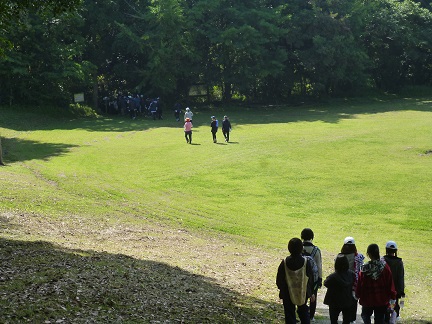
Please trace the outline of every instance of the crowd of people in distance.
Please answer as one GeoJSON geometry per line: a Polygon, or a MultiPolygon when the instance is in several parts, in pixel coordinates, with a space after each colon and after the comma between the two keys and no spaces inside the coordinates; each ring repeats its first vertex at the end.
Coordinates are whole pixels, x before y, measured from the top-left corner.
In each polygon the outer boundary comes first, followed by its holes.
{"type": "Polygon", "coordinates": [[[154,120],[158,119],[162,119],[162,106],[159,97],[155,98],[145,98],[144,95],[136,94],[135,95],[119,93],[117,96],[111,98],[107,97],[103,97],[106,107],[107,113],[117,114],[124,115],[128,115],[131,119],[135,119],[139,116],[149,117],[154,120]]]}
{"type": "MultiPolygon", "coordinates": [[[[188,106],[184,114],[184,132],[186,141],[188,144],[192,144],[192,133],[193,123],[192,125],[193,113],[188,106]]],[[[225,142],[229,142],[230,138],[229,135],[231,131],[232,127],[230,122],[228,116],[225,115],[222,124],[222,132],[225,139],[225,142]]],[[[212,136],[213,142],[217,144],[217,134],[219,127],[219,122],[215,116],[211,116],[211,121],[210,125],[212,136]]],[[[176,105],[174,111],[176,120],[179,121],[181,110],[182,109],[177,106],[176,105]]]]}
{"type": "Polygon", "coordinates": [[[308,324],[315,321],[316,300],[318,289],[324,285],[327,289],[324,299],[324,304],[328,305],[331,324],[337,324],[339,316],[342,312],[343,324],[355,323],[357,315],[357,307],[358,303],[362,306],[361,315],[364,324],[371,324],[371,316],[373,315],[375,324],[394,323],[400,319],[400,310],[405,296],[404,267],[402,259],[397,256],[398,247],[395,241],[388,241],[385,248],[387,253],[381,258],[378,244],[370,244],[367,249],[367,255],[371,261],[364,263],[365,256],[358,252],[353,237],[346,237],[340,253],[336,257],[334,261],[334,271],[323,282],[322,271],[322,258],[320,249],[312,243],[315,233],[309,228],[305,228],[301,233],[301,238],[292,238],[288,244],[289,255],[279,265],[276,277],[276,284],[279,290],[279,296],[282,300],[285,314],[285,323],[297,324],[296,314],[302,324],[308,324]]]}

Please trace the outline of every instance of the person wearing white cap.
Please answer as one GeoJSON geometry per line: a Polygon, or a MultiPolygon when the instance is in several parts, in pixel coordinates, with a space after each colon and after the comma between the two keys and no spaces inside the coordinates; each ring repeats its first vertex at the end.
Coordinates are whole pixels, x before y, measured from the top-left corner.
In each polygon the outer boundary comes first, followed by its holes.
{"type": "Polygon", "coordinates": [[[185,110],[186,110],[184,115],[184,119],[185,121],[188,117],[190,120],[191,123],[192,121],[193,114],[189,107],[188,106],[185,110]]]}
{"type": "Polygon", "coordinates": [[[397,254],[398,247],[396,241],[388,241],[386,244],[386,255],[383,256],[383,260],[390,266],[395,287],[397,293],[395,306],[394,309],[396,312],[398,318],[400,319],[400,310],[401,306],[400,303],[400,299],[405,297],[405,293],[404,291],[405,287],[404,278],[404,267],[403,263],[402,258],[398,257],[397,254]]]}
{"type": "MultiPolygon", "coordinates": [[[[349,236],[344,239],[344,243],[341,250],[341,254],[345,255],[347,257],[349,264],[349,269],[355,272],[355,281],[353,287],[353,295],[355,299],[355,291],[360,270],[365,258],[364,255],[358,252],[355,243],[355,238],[349,236]]],[[[350,323],[355,323],[357,316],[357,310],[358,304],[356,299],[352,306],[350,323]]]]}

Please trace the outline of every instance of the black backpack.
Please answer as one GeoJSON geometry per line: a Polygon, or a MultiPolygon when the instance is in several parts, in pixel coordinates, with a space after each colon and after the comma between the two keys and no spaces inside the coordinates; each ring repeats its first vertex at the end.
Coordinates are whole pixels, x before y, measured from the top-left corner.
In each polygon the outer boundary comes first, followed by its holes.
{"type": "Polygon", "coordinates": [[[304,250],[303,251],[302,253],[303,257],[309,260],[311,264],[313,273],[313,288],[315,291],[318,287],[319,281],[319,272],[318,267],[314,259],[314,257],[316,254],[318,250],[318,247],[314,246],[312,251],[309,253],[304,250]]]}

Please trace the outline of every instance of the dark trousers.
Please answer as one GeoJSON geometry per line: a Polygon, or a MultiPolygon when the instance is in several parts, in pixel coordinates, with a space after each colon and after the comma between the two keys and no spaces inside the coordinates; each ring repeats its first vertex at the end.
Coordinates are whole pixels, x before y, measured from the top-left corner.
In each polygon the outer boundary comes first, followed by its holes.
{"type": "Polygon", "coordinates": [[[350,322],[356,321],[357,315],[358,300],[354,299],[352,306],[350,308],[350,322]]]}
{"type": "Polygon", "coordinates": [[[212,130],[212,135],[213,141],[216,141],[216,132],[213,132],[212,130]]]}
{"type": "Polygon", "coordinates": [[[222,130],[224,136],[227,142],[229,141],[229,130],[222,130]]]}
{"type": "Polygon", "coordinates": [[[297,313],[299,317],[301,324],[310,324],[309,309],[309,308],[306,303],[304,305],[298,306],[294,305],[291,301],[289,297],[283,299],[283,303],[285,316],[285,323],[288,324],[296,324],[296,306],[297,308],[297,313]]]}
{"type": "Polygon", "coordinates": [[[192,143],[192,131],[185,131],[185,136],[187,143],[192,143]]]}
{"type": "Polygon", "coordinates": [[[342,308],[333,306],[329,306],[329,312],[331,324],[338,324],[338,319],[340,312],[342,312],[343,318],[343,324],[349,324],[351,321],[351,310],[348,306],[348,308],[342,308]]]}
{"type": "Polygon", "coordinates": [[[310,319],[314,318],[315,313],[317,304],[317,295],[318,289],[317,289],[313,292],[315,296],[316,297],[314,302],[310,301],[309,307],[310,309],[309,311],[310,315],[310,319]]]}
{"type": "Polygon", "coordinates": [[[371,307],[369,307],[363,306],[361,316],[363,320],[364,324],[371,324],[371,317],[373,313],[374,315],[374,323],[377,324],[384,324],[384,321],[385,315],[387,311],[387,306],[371,307]]]}

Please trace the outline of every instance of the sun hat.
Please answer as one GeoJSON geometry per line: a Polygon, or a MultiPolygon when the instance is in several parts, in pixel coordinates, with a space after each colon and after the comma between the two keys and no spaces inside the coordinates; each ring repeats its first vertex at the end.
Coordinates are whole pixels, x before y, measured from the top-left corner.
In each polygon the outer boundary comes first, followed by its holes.
{"type": "Polygon", "coordinates": [[[392,249],[396,250],[398,249],[397,245],[395,241],[388,241],[386,244],[386,248],[388,249],[392,249]]]}
{"type": "Polygon", "coordinates": [[[344,244],[355,244],[355,241],[353,237],[346,237],[344,240],[344,244]]]}

